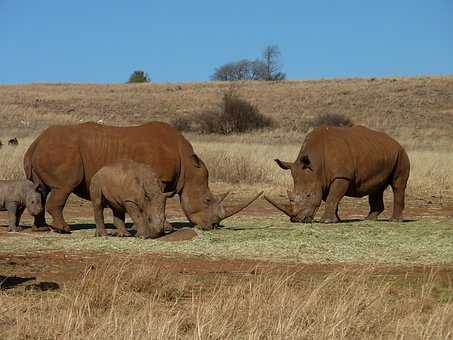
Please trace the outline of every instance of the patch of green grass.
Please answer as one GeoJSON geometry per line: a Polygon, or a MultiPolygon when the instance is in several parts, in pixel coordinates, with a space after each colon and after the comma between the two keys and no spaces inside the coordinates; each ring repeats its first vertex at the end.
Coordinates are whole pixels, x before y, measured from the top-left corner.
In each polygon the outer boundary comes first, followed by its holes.
{"type": "Polygon", "coordinates": [[[157,240],[143,240],[136,238],[94,237],[94,229],[75,230],[70,236],[53,233],[21,233],[0,238],[0,252],[19,252],[56,250],[73,251],[96,251],[138,253],[154,252],[165,253],[175,253],[213,257],[243,258],[310,263],[331,263],[340,262],[363,263],[424,264],[453,264],[453,220],[449,219],[434,220],[430,219],[421,219],[417,221],[401,223],[361,221],[327,225],[323,224],[292,224],[280,216],[274,217],[235,217],[226,221],[224,228],[211,231],[198,231],[198,237],[191,241],[169,242],[157,240]]]}

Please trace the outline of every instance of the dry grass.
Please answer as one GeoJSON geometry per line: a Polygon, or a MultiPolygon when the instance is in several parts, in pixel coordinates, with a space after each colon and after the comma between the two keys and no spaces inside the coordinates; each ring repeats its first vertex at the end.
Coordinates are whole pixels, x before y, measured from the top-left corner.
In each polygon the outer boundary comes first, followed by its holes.
{"type": "MultiPolygon", "coordinates": [[[[357,123],[388,132],[403,142],[412,141],[418,145],[430,147],[435,139],[435,147],[449,148],[453,129],[453,125],[445,123],[453,118],[453,76],[439,77],[387,78],[373,79],[346,79],[303,81],[286,81],[277,83],[261,82],[240,82],[236,88],[241,97],[251,101],[263,114],[272,118],[280,123],[284,138],[289,130],[304,131],[306,122],[322,114],[333,113],[345,115],[357,123]]],[[[81,121],[102,119],[105,123],[118,125],[133,124],[151,120],[160,120],[169,121],[175,116],[210,111],[216,108],[224,92],[230,88],[231,84],[227,82],[209,82],[186,84],[128,84],[106,85],[52,84],[11,85],[0,85],[0,114],[3,129],[22,128],[22,120],[38,129],[62,121],[81,121]]]]}
{"type": "MultiPolygon", "coordinates": [[[[300,149],[300,145],[271,145],[247,143],[205,142],[195,142],[194,147],[206,163],[210,171],[211,179],[214,181],[237,184],[264,184],[281,190],[292,187],[292,180],[289,172],[282,171],[275,163],[273,159],[278,158],[284,160],[295,160],[300,149]]],[[[414,195],[423,196],[439,195],[443,196],[452,194],[453,174],[453,155],[447,151],[428,151],[410,150],[409,155],[411,162],[411,174],[407,190],[414,195]]]]}
{"type": "MultiPolygon", "coordinates": [[[[274,159],[279,158],[283,160],[294,160],[298,154],[300,146],[296,144],[265,144],[247,140],[253,138],[253,134],[249,134],[244,137],[237,136],[231,138],[234,142],[228,142],[224,139],[219,137],[220,141],[205,139],[193,142],[194,148],[207,165],[210,172],[210,181],[216,183],[262,185],[268,188],[282,191],[292,186],[292,180],[289,173],[282,170],[275,164],[274,159]]],[[[412,194],[416,196],[451,196],[453,192],[453,155],[447,151],[410,150],[409,154],[411,161],[411,173],[408,190],[412,194]]],[[[32,136],[19,140],[20,144],[16,147],[5,145],[0,150],[1,179],[17,179],[23,177],[23,156],[29,145],[33,140],[32,136]]],[[[259,133],[257,139],[263,138],[259,133]]]]}
{"type": "Polygon", "coordinates": [[[378,338],[419,339],[446,339],[453,336],[453,290],[434,272],[425,272],[414,278],[375,274],[373,269],[352,271],[339,270],[327,275],[322,274],[282,273],[278,274],[262,273],[257,270],[234,277],[221,275],[211,280],[197,276],[171,273],[160,270],[157,265],[132,260],[112,261],[104,265],[88,268],[81,279],[68,285],[60,292],[39,293],[17,289],[0,293],[0,311],[2,315],[0,333],[2,339],[113,339],[287,339],[291,338],[318,339],[374,339],[378,338]]]}
{"type": "MultiPolygon", "coordinates": [[[[167,254],[171,256],[198,256],[208,258],[272,261],[287,263],[358,263],[372,265],[453,265],[453,219],[444,217],[416,218],[403,223],[394,223],[386,221],[390,214],[391,210],[384,213],[383,219],[378,221],[367,221],[347,220],[342,223],[327,225],[322,223],[304,224],[296,224],[279,214],[238,215],[224,221],[223,228],[210,231],[195,230],[197,236],[190,241],[168,242],[161,240],[142,240],[138,238],[94,237],[94,225],[92,217],[67,219],[73,229],[72,235],[63,235],[55,233],[34,233],[24,232],[6,235],[5,227],[0,238],[0,256],[7,254],[33,254],[37,252],[59,253],[92,252],[135,254],[167,254]]],[[[363,218],[368,210],[365,205],[364,210],[354,217],[363,218]]],[[[174,220],[176,228],[185,218],[174,220]]],[[[4,269],[0,260],[0,275],[4,269]]],[[[7,215],[1,222],[5,225],[7,215]]],[[[27,225],[32,222],[28,218],[27,225]]]]}
{"type": "Polygon", "coordinates": [[[11,146],[7,145],[7,140],[3,142],[4,144],[0,150],[0,166],[1,170],[0,174],[0,179],[17,179],[24,178],[24,172],[23,163],[24,155],[29,146],[32,142],[34,138],[28,137],[23,139],[19,139],[19,145],[15,146],[11,146]]]}

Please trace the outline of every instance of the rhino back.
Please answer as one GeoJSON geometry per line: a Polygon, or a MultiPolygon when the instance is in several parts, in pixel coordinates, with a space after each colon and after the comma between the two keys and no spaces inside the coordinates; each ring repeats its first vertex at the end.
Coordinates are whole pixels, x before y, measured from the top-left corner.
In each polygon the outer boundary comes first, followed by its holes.
{"type": "Polygon", "coordinates": [[[130,160],[123,159],[114,162],[102,168],[93,176],[90,188],[93,190],[100,190],[105,198],[111,206],[118,208],[124,206],[124,201],[129,200],[139,203],[143,202],[144,188],[149,192],[154,194],[162,191],[160,179],[158,177],[149,165],[130,160]]]}
{"type": "Polygon", "coordinates": [[[354,126],[348,128],[322,127],[313,131],[301,151],[299,158],[306,154],[311,154],[316,161],[319,173],[323,178],[322,182],[327,186],[336,178],[346,178],[351,180],[352,185],[350,195],[355,196],[360,196],[388,185],[400,155],[404,150],[399,143],[386,134],[360,126],[354,126]]]}
{"type": "Polygon", "coordinates": [[[0,209],[4,211],[6,203],[11,202],[17,202],[21,204],[25,205],[25,198],[28,192],[34,190],[34,186],[33,183],[27,180],[0,180],[0,209]]]}
{"type": "Polygon", "coordinates": [[[175,189],[180,171],[180,158],[178,145],[182,143],[189,143],[175,129],[164,123],[155,122],[139,126],[129,127],[119,127],[105,126],[93,123],[87,123],[69,126],[57,126],[47,129],[42,133],[31,157],[31,166],[43,182],[48,185],[55,181],[56,186],[64,186],[68,184],[67,178],[75,175],[81,175],[82,179],[79,186],[74,192],[82,197],[88,198],[90,182],[93,175],[104,166],[120,159],[130,159],[150,165],[156,173],[167,185],[169,190],[175,189]]]}

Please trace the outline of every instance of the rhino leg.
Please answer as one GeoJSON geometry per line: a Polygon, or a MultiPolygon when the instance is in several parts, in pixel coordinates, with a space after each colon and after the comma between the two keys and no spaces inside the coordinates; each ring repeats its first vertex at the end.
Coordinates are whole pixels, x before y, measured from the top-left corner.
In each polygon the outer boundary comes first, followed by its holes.
{"type": "Polygon", "coordinates": [[[95,236],[97,237],[104,236],[108,236],[108,233],[105,227],[104,214],[104,198],[101,190],[99,186],[92,183],[90,190],[90,195],[93,208],[94,215],[96,226],[95,236]]]}
{"type": "MultiPolygon", "coordinates": [[[[50,226],[46,223],[45,215],[46,207],[45,207],[48,194],[48,193],[47,189],[43,189],[45,190],[41,191],[41,199],[42,209],[41,213],[40,213],[34,217],[34,223],[32,227],[32,231],[36,231],[40,232],[44,231],[48,231],[50,230],[50,226]]],[[[42,184],[41,184],[43,188],[45,188],[46,187],[42,184]]]]}
{"type": "Polygon", "coordinates": [[[113,210],[113,223],[117,230],[115,234],[115,236],[124,237],[128,237],[132,236],[127,229],[125,223],[125,212],[120,210],[114,209],[113,210]]]}
{"type": "Polygon", "coordinates": [[[96,227],[95,236],[97,237],[104,236],[108,236],[108,233],[105,227],[103,210],[102,208],[100,209],[95,209],[95,214],[94,212],[96,227]]]}
{"type": "Polygon", "coordinates": [[[23,208],[19,207],[18,207],[17,203],[13,202],[6,204],[6,208],[8,212],[9,227],[9,231],[12,232],[16,232],[22,230],[22,229],[19,225],[20,218],[24,210],[23,208]]]}
{"type": "Polygon", "coordinates": [[[405,193],[406,183],[398,183],[398,180],[397,183],[392,184],[392,187],[394,199],[394,203],[393,212],[392,216],[390,220],[393,221],[398,221],[398,222],[403,220],[402,213],[404,209],[405,205],[405,193]]]}
{"type": "Polygon", "coordinates": [[[329,193],[326,200],[326,206],[324,214],[320,221],[323,223],[335,223],[339,222],[338,211],[338,205],[340,201],[346,193],[349,187],[349,181],[345,179],[337,179],[331,184],[330,188],[329,193]]]}
{"type": "Polygon", "coordinates": [[[108,236],[108,233],[105,227],[104,216],[103,212],[104,210],[103,206],[95,203],[93,203],[93,207],[95,220],[96,226],[95,236],[97,237],[102,236],[108,236]]]}
{"type": "Polygon", "coordinates": [[[65,221],[63,215],[63,209],[66,203],[67,199],[72,191],[73,190],[52,189],[50,193],[49,198],[47,204],[47,210],[53,218],[53,222],[52,227],[56,232],[65,233],[70,233],[70,229],[69,225],[65,221]]]}
{"type": "Polygon", "coordinates": [[[384,206],[383,195],[384,191],[380,191],[369,195],[369,199],[370,211],[367,217],[367,220],[376,220],[379,215],[384,211],[384,206]]]}

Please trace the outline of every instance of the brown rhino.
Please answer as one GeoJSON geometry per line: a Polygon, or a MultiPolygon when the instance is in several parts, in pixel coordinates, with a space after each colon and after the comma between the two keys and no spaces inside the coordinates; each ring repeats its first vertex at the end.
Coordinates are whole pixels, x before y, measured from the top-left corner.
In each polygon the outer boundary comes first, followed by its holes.
{"type": "MultiPolygon", "coordinates": [[[[24,167],[27,178],[44,186],[43,202],[45,202],[48,194],[47,209],[53,219],[53,230],[61,232],[70,232],[70,228],[64,220],[63,211],[68,196],[73,193],[85,199],[90,199],[89,189],[92,176],[102,167],[120,159],[128,159],[147,164],[152,168],[165,186],[164,191],[172,195],[179,194],[182,209],[190,221],[206,229],[216,228],[222,220],[242,210],[259,197],[261,193],[240,205],[226,207],[221,203],[227,194],[216,196],[210,192],[208,184],[208,170],[200,158],[195,154],[191,145],[176,129],[163,122],[151,122],[140,126],[122,127],[105,126],[90,122],[76,125],[52,126],[42,132],[30,146],[24,157],[24,167]]],[[[34,230],[42,230],[47,228],[44,212],[35,217],[34,230]]]]}
{"type": "Polygon", "coordinates": [[[326,209],[321,221],[327,223],[339,222],[338,205],[343,196],[360,197],[368,195],[369,199],[370,211],[367,218],[373,220],[384,210],[383,193],[388,185],[392,186],[394,197],[394,203],[392,220],[401,221],[405,202],[405,192],[410,170],[410,162],[407,154],[400,144],[384,133],[371,130],[362,126],[342,127],[323,127],[312,130],[306,137],[295,163],[287,162],[276,159],[277,164],[284,170],[291,170],[294,183],[294,191],[288,191],[289,204],[280,204],[265,196],[266,200],[290,217],[292,222],[312,222],[322,200],[326,201],[326,209]]]}
{"type": "Polygon", "coordinates": [[[125,213],[127,212],[132,219],[137,230],[137,236],[144,238],[155,238],[164,235],[164,227],[166,226],[165,211],[165,207],[167,195],[163,193],[164,188],[163,184],[149,165],[129,160],[119,160],[105,166],[98,171],[92,178],[90,186],[90,197],[92,202],[96,224],[96,236],[108,236],[104,221],[103,207],[111,207],[113,214],[113,221],[117,230],[116,235],[123,237],[131,236],[125,225],[125,213]]]}

